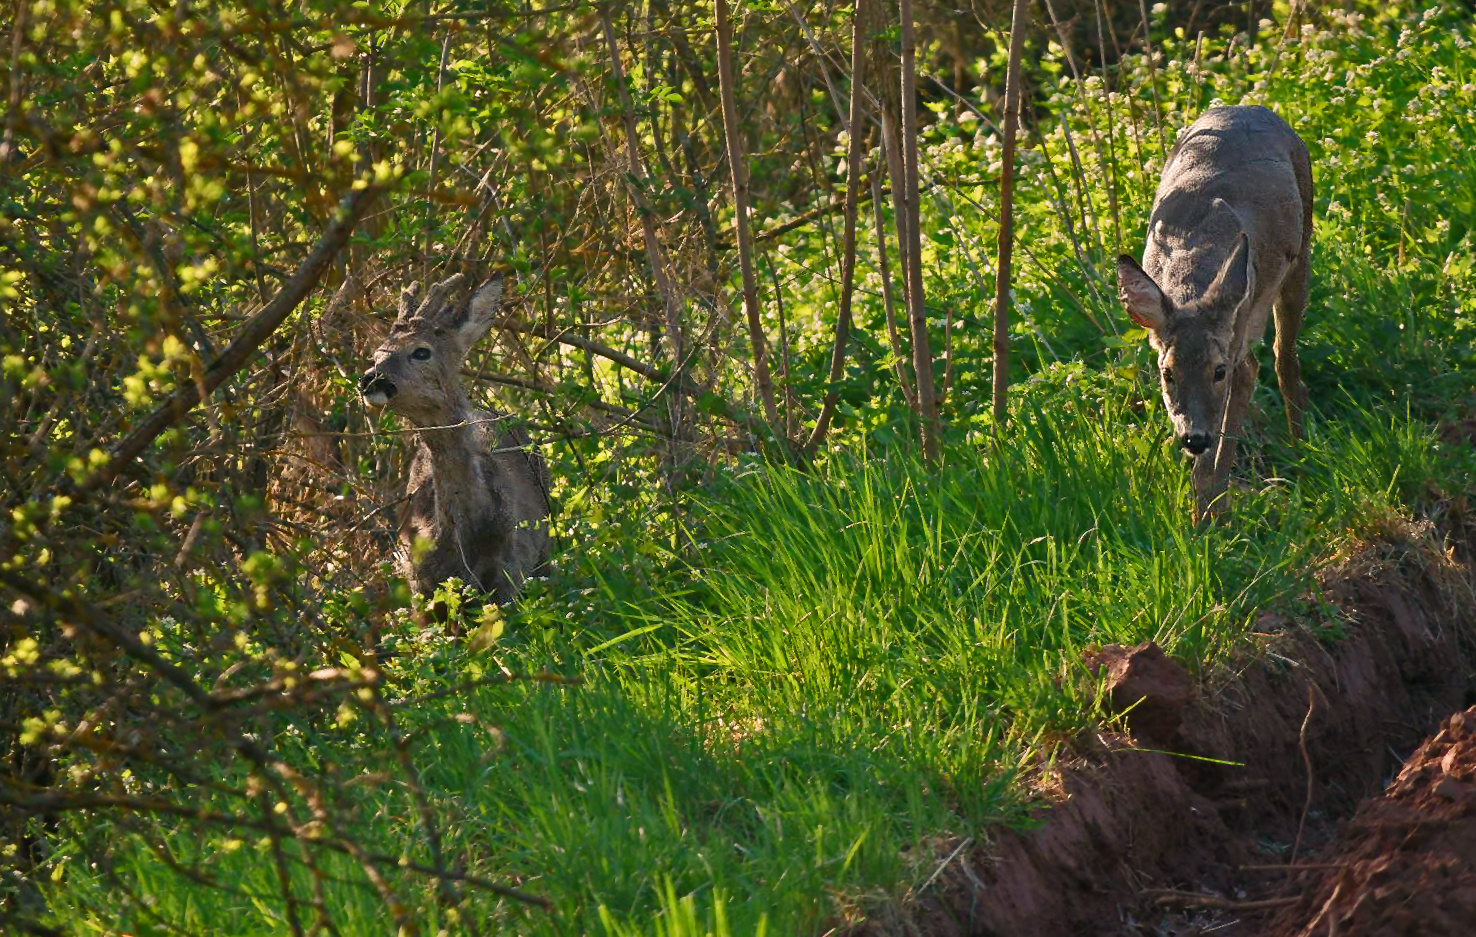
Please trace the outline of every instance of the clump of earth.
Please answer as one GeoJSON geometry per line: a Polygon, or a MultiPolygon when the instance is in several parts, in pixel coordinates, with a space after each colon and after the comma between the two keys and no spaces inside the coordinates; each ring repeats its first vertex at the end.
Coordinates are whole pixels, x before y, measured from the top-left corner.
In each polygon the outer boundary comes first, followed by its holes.
{"type": "Polygon", "coordinates": [[[1413,753],[1386,792],[1363,803],[1333,848],[1321,851],[1314,869],[1299,876],[1288,890],[1302,892],[1301,901],[1279,914],[1266,937],[1469,937],[1476,934],[1476,711],[1476,707],[1449,716],[1439,731],[1413,753]]]}

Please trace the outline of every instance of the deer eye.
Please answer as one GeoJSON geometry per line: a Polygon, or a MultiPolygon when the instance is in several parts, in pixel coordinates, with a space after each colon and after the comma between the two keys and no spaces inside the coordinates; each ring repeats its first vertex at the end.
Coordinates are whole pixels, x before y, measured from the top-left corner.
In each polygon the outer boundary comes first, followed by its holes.
{"type": "Polygon", "coordinates": [[[1175,383],[1175,377],[1172,368],[1164,367],[1162,370],[1162,375],[1165,383],[1171,386],[1175,383]]]}
{"type": "Polygon", "coordinates": [[[411,354],[411,358],[415,360],[422,361],[429,360],[432,356],[432,352],[430,348],[426,347],[418,347],[411,354]]]}
{"type": "Polygon", "coordinates": [[[1214,381],[1219,382],[1224,380],[1226,376],[1226,367],[1223,363],[1216,366],[1214,373],[1214,381]]]}

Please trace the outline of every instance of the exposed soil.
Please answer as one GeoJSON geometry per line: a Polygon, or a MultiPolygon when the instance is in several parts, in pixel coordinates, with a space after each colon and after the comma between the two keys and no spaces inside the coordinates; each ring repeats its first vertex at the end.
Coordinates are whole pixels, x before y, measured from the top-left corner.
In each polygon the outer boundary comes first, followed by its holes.
{"type": "Polygon", "coordinates": [[[1362,805],[1340,839],[1339,847],[1321,857],[1324,868],[1301,874],[1294,884],[1303,897],[1280,915],[1268,932],[1275,937],[1312,937],[1329,933],[1347,937],[1432,937],[1476,934],[1476,783],[1476,709],[1451,715],[1440,732],[1417,749],[1388,791],[1362,805]]]}
{"type": "Polygon", "coordinates": [[[1439,735],[1424,741],[1448,716],[1469,706],[1476,634],[1476,579],[1467,532],[1445,537],[1428,524],[1398,531],[1322,576],[1308,613],[1296,622],[1265,612],[1256,630],[1265,644],[1195,692],[1196,681],[1153,645],[1104,648],[1088,656],[1088,665],[1105,674],[1112,709],[1122,713],[1128,734],[1098,734],[1076,742],[1072,756],[1040,774],[1046,795],[1039,826],[1028,831],[998,830],[985,844],[942,843],[939,871],[925,891],[879,913],[851,933],[1055,937],[1074,934],[1253,937],[1476,934],[1476,710],[1447,719],[1439,735]]]}

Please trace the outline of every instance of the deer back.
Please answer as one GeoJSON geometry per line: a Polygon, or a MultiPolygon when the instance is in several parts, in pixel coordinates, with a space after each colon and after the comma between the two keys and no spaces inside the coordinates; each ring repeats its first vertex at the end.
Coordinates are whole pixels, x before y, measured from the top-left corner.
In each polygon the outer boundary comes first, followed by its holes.
{"type": "MultiPolygon", "coordinates": [[[[1288,269],[1307,251],[1306,204],[1311,196],[1310,160],[1304,143],[1279,115],[1258,105],[1209,109],[1180,139],[1167,159],[1155,199],[1142,266],[1176,310],[1222,330],[1242,312],[1259,312],[1259,322],[1244,322],[1239,351],[1261,336],[1270,304],[1288,269]],[[1214,289],[1239,248],[1242,234],[1246,240],[1248,271],[1243,277],[1244,287],[1254,295],[1231,295],[1214,289]]],[[[1231,271],[1228,280],[1241,275],[1231,271]]]]}
{"type": "Polygon", "coordinates": [[[1311,167],[1306,145],[1280,116],[1259,106],[1212,107],[1184,132],[1166,162],[1149,221],[1147,242],[1141,266],[1128,254],[1118,258],[1120,299],[1133,319],[1147,330],[1158,355],[1165,401],[1178,436],[1197,456],[1220,430],[1218,419],[1224,411],[1231,377],[1264,334],[1272,307],[1290,270],[1309,259],[1311,227],[1311,167]]]}

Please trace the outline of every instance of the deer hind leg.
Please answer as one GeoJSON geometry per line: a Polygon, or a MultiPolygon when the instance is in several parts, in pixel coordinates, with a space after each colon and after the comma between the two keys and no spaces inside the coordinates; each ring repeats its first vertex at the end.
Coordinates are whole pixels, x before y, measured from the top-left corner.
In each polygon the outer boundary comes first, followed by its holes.
{"type": "Polygon", "coordinates": [[[1226,490],[1229,473],[1234,460],[1247,409],[1256,384],[1259,365],[1254,354],[1249,354],[1241,362],[1234,373],[1222,423],[1218,447],[1197,459],[1194,468],[1194,478],[1200,518],[1204,519],[1221,515],[1228,506],[1226,490]]]}
{"type": "Polygon", "coordinates": [[[507,606],[514,604],[521,591],[523,577],[509,552],[484,575],[487,587],[487,591],[491,593],[495,602],[500,605],[507,606]]]}
{"type": "Polygon", "coordinates": [[[1274,349],[1276,374],[1286,409],[1290,431],[1294,439],[1301,440],[1304,435],[1304,412],[1307,402],[1307,391],[1302,381],[1300,364],[1297,352],[1297,340],[1303,324],[1309,289],[1309,256],[1304,253],[1287,274],[1274,307],[1275,331],[1274,349]]]}

